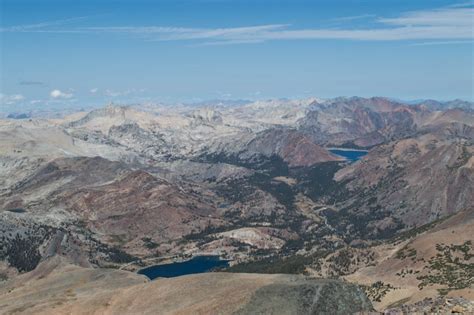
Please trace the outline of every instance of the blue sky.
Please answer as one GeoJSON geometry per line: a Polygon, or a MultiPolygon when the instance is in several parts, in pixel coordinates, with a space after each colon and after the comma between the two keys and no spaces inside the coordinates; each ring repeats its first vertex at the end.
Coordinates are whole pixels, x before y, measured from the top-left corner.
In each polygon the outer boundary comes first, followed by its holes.
{"type": "Polygon", "coordinates": [[[3,108],[20,110],[45,106],[78,106],[98,105],[112,101],[120,103],[153,102],[188,102],[209,99],[252,99],[289,97],[384,96],[406,99],[434,98],[444,100],[458,98],[473,100],[473,2],[394,0],[375,0],[269,1],[259,0],[143,1],[1,0],[0,46],[1,52],[1,71],[0,101],[3,108]]]}

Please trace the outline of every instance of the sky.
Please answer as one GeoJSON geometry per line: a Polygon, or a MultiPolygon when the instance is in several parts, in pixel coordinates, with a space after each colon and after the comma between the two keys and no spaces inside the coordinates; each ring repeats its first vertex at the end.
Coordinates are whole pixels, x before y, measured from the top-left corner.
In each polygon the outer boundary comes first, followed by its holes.
{"type": "Polygon", "coordinates": [[[458,98],[473,101],[474,2],[435,0],[274,0],[164,0],[160,1],[66,0],[0,0],[0,105],[2,109],[19,111],[50,106],[80,107],[110,103],[196,102],[212,99],[251,99],[356,96],[383,96],[406,100],[423,99],[449,100],[458,98]]]}

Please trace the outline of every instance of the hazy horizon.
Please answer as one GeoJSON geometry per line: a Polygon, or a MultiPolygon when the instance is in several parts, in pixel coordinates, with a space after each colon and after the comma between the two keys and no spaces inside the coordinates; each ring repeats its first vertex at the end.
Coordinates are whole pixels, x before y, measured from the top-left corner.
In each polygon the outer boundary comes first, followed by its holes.
{"type": "Polygon", "coordinates": [[[162,102],[168,103],[195,102],[212,99],[250,99],[322,97],[329,98],[344,95],[367,97],[378,95],[405,100],[424,99],[450,100],[455,99],[473,100],[473,2],[419,1],[407,3],[398,1],[384,2],[369,0],[357,4],[346,1],[223,1],[80,1],[61,1],[1,0],[1,104],[19,109],[51,105],[67,107],[104,104],[112,101],[122,103],[162,102]]]}

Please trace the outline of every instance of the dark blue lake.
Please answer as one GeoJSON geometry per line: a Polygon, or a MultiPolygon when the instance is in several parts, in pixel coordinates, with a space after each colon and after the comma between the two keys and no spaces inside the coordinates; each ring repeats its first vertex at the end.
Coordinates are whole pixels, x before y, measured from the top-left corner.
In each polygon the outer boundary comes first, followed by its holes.
{"type": "Polygon", "coordinates": [[[341,156],[352,162],[354,162],[358,160],[364,156],[369,152],[365,151],[358,150],[340,149],[329,149],[330,152],[337,155],[341,156]]]}
{"type": "Polygon", "coordinates": [[[137,272],[146,276],[152,280],[159,277],[166,277],[164,278],[175,277],[190,274],[202,273],[211,271],[218,267],[226,267],[230,264],[225,260],[220,260],[218,256],[198,256],[187,261],[153,266],[142,269],[137,272]]]}

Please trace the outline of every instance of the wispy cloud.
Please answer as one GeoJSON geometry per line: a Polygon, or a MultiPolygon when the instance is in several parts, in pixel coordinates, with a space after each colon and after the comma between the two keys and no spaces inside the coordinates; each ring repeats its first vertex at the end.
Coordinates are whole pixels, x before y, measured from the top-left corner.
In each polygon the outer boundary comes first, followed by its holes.
{"type": "Polygon", "coordinates": [[[46,83],[39,81],[35,81],[23,80],[17,83],[20,85],[25,86],[44,86],[45,84],[46,83]]]}
{"type": "Polygon", "coordinates": [[[107,89],[104,91],[104,95],[110,97],[114,97],[123,96],[129,94],[126,90],[125,92],[110,90],[111,89],[107,89]]]}
{"type": "Polygon", "coordinates": [[[335,18],[340,22],[348,22],[359,19],[371,19],[371,27],[363,28],[346,27],[332,28],[317,28],[299,29],[287,24],[275,24],[239,27],[221,28],[193,28],[158,26],[109,26],[101,27],[85,26],[70,28],[65,28],[63,24],[73,19],[30,25],[6,28],[1,31],[36,32],[88,33],[104,34],[113,33],[138,37],[147,41],[188,41],[198,45],[223,45],[257,43],[268,41],[285,40],[315,40],[328,39],[374,41],[390,41],[411,40],[434,41],[451,41],[472,40],[474,36],[473,31],[474,9],[470,3],[461,3],[436,9],[407,12],[396,17],[376,17],[370,14],[335,18]]]}
{"type": "Polygon", "coordinates": [[[0,104],[10,105],[15,104],[24,100],[25,100],[25,98],[24,96],[20,94],[16,94],[6,95],[2,93],[0,93],[0,104]]]}
{"type": "Polygon", "coordinates": [[[217,46],[226,45],[245,44],[255,44],[264,42],[266,40],[260,39],[251,39],[253,40],[247,39],[249,40],[245,39],[240,40],[222,40],[214,41],[202,42],[195,45],[196,46],[217,46]]]}
{"type": "Polygon", "coordinates": [[[447,7],[449,7],[453,8],[466,7],[470,7],[474,6],[474,1],[467,1],[465,2],[452,4],[447,7]]]}
{"type": "Polygon", "coordinates": [[[474,45],[474,41],[472,40],[463,40],[459,41],[437,41],[427,42],[413,43],[412,46],[424,46],[443,45],[460,45],[467,44],[474,45]]]}
{"type": "Polygon", "coordinates": [[[172,27],[149,26],[127,27],[85,27],[80,29],[83,31],[101,33],[121,33],[126,34],[139,35],[150,41],[168,41],[191,40],[211,40],[248,42],[262,39],[266,34],[287,28],[290,25],[284,24],[273,24],[269,25],[252,26],[229,28],[194,28],[172,27]]]}
{"type": "Polygon", "coordinates": [[[65,19],[55,20],[32,24],[28,24],[12,26],[2,27],[0,28],[0,32],[32,32],[44,30],[51,27],[60,26],[62,27],[70,23],[77,22],[85,19],[89,17],[83,16],[81,17],[77,17],[65,19]]]}
{"type": "Polygon", "coordinates": [[[133,89],[128,89],[119,91],[108,89],[107,89],[103,91],[103,95],[107,96],[108,97],[122,97],[127,96],[133,94],[137,94],[144,93],[145,91],[145,89],[139,89],[131,88],[133,89]]]}
{"type": "Polygon", "coordinates": [[[472,30],[474,14],[474,8],[466,7],[462,7],[456,8],[451,7],[445,8],[424,11],[419,11],[409,12],[398,17],[392,18],[379,18],[378,21],[384,24],[399,26],[405,26],[436,27],[468,27],[472,30]]]}
{"type": "Polygon", "coordinates": [[[372,14],[362,14],[364,15],[349,16],[334,18],[330,19],[332,20],[330,21],[343,22],[358,20],[367,19],[376,17],[376,15],[372,14]]]}

